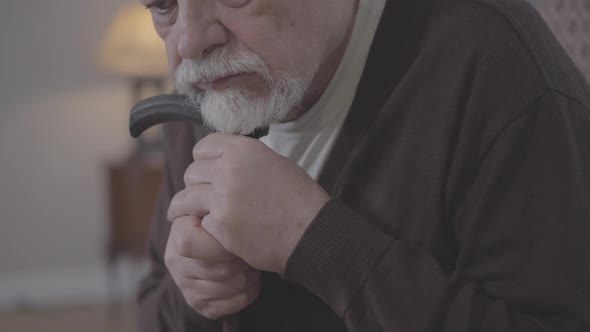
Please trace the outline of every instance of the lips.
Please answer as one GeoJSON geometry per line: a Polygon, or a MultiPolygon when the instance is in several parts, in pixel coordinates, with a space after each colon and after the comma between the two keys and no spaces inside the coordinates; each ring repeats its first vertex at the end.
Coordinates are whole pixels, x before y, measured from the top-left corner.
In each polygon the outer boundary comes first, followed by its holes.
{"type": "Polygon", "coordinates": [[[192,85],[197,89],[202,90],[220,90],[225,88],[229,85],[234,81],[243,77],[250,74],[248,73],[239,73],[235,74],[228,75],[211,80],[207,81],[202,81],[196,82],[192,85]]]}

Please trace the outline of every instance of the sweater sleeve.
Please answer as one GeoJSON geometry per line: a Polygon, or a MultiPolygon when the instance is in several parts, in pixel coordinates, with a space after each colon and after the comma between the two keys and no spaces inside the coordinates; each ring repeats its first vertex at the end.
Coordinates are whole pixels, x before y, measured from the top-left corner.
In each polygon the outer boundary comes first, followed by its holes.
{"type": "Polygon", "coordinates": [[[463,332],[558,331],[590,331],[590,240],[590,115],[587,109],[554,93],[548,93],[531,108],[507,125],[490,146],[480,163],[477,177],[468,187],[468,193],[445,222],[451,227],[458,246],[458,253],[454,268],[443,267],[429,250],[383,232],[372,224],[370,220],[350,209],[338,199],[333,199],[321,210],[304,235],[288,262],[284,277],[305,287],[327,303],[345,322],[351,332],[372,331],[422,332],[431,331],[463,332]]]}
{"type": "Polygon", "coordinates": [[[152,219],[148,253],[150,267],[147,274],[140,283],[138,295],[139,312],[138,331],[146,332],[222,332],[221,321],[209,320],[195,312],[186,302],[181,292],[173,280],[164,263],[164,256],[166,245],[170,231],[170,224],[165,217],[170,202],[173,196],[179,189],[185,164],[190,161],[190,149],[193,144],[191,140],[179,138],[192,129],[188,126],[175,125],[165,125],[165,141],[166,167],[162,187],[155,212],[152,219]]]}

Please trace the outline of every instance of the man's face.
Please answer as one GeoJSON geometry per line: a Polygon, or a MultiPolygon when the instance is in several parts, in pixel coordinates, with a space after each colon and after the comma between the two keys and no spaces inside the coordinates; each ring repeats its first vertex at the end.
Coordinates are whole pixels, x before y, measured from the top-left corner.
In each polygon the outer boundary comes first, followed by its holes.
{"type": "Polygon", "coordinates": [[[298,108],[308,108],[321,96],[338,65],[345,48],[355,12],[356,0],[141,0],[143,4],[150,8],[156,30],[165,42],[170,70],[175,76],[179,92],[188,96],[190,101],[199,105],[206,122],[216,130],[232,133],[246,134],[256,128],[292,117],[298,108]]]}

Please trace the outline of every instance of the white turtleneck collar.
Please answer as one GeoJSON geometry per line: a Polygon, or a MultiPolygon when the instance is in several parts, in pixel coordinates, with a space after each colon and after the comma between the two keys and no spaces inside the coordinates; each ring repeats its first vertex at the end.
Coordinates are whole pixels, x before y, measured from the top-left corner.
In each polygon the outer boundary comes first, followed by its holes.
{"type": "Polygon", "coordinates": [[[345,54],[332,80],[318,102],[302,116],[293,121],[282,123],[272,124],[269,129],[269,134],[260,140],[278,153],[297,163],[301,167],[312,177],[317,180],[353,102],[360,79],[362,75],[372,42],[387,0],[360,0],[352,34],[345,54]]]}

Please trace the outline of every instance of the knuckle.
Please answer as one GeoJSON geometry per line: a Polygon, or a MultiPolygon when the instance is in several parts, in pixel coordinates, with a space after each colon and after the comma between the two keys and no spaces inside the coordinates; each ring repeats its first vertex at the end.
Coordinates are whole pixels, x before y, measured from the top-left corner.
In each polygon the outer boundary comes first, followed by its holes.
{"type": "MultiPolygon", "coordinates": [[[[168,240],[169,242],[174,241],[174,240],[177,236],[178,233],[180,233],[180,223],[174,222],[173,221],[170,225],[170,231],[168,240]]],[[[167,212],[170,212],[170,208],[169,211],[167,212]]],[[[172,202],[171,203],[172,205],[172,202]]]]}
{"type": "Polygon", "coordinates": [[[189,184],[191,181],[191,171],[190,165],[185,172],[183,176],[183,180],[185,184],[189,184]]]}
{"type": "Polygon", "coordinates": [[[209,225],[210,229],[219,233],[224,233],[226,230],[227,226],[226,224],[229,217],[229,215],[225,209],[219,209],[215,211],[215,215],[208,215],[207,218],[209,225]]]}
{"type": "Polygon", "coordinates": [[[196,167],[196,163],[194,162],[187,167],[187,168],[184,174],[183,179],[185,184],[192,184],[194,181],[194,172],[196,167]]]}
{"type": "Polygon", "coordinates": [[[164,263],[166,267],[170,270],[171,270],[176,266],[178,265],[179,258],[175,250],[171,248],[170,243],[165,250],[164,259],[164,263]]]}
{"type": "Polygon", "coordinates": [[[193,284],[190,288],[181,289],[182,293],[183,293],[188,304],[192,307],[196,309],[202,309],[208,306],[210,301],[202,292],[195,288],[197,286],[193,284]]]}
{"type": "Polygon", "coordinates": [[[201,274],[206,274],[204,275],[203,275],[203,279],[205,279],[205,275],[209,273],[215,266],[216,265],[212,262],[207,260],[197,260],[199,261],[195,261],[195,264],[201,272],[201,274]]]}
{"type": "Polygon", "coordinates": [[[212,306],[208,306],[208,307],[201,310],[201,314],[207,318],[213,320],[217,320],[217,319],[221,318],[221,316],[216,308],[212,306]]]}
{"type": "Polygon", "coordinates": [[[257,298],[258,294],[259,293],[251,292],[245,292],[236,297],[236,305],[243,309],[244,308],[248,306],[257,298]]]}
{"type": "Polygon", "coordinates": [[[207,309],[209,302],[206,300],[196,297],[192,297],[188,299],[187,298],[187,302],[191,308],[200,312],[207,309]]]}
{"type": "Polygon", "coordinates": [[[182,277],[180,277],[175,280],[175,281],[179,289],[183,290],[186,289],[191,289],[189,288],[193,285],[192,284],[188,278],[182,277]]]}
{"type": "Polygon", "coordinates": [[[212,268],[211,275],[212,279],[216,281],[220,281],[228,279],[232,274],[231,270],[227,265],[223,264],[219,264],[212,268]]]}
{"type": "Polygon", "coordinates": [[[175,244],[176,243],[177,250],[180,255],[185,256],[185,257],[190,256],[192,248],[192,242],[190,238],[186,236],[180,235],[176,238],[175,244]]]}
{"type": "Polygon", "coordinates": [[[207,140],[207,137],[205,137],[202,139],[193,146],[192,153],[193,157],[197,156],[201,149],[202,144],[207,140]]]}
{"type": "Polygon", "coordinates": [[[174,255],[173,255],[168,251],[166,251],[164,258],[164,262],[166,267],[170,270],[175,264],[176,259],[174,255]]]}
{"type": "Polygon", "coordinates": [[[170,209],[177,208],[180,204],[185,198],[187,193],[186,190],[186,189],[178,192],[174,195],[170,203],[170,209]]]}

